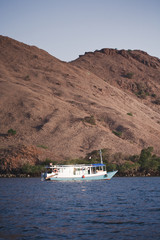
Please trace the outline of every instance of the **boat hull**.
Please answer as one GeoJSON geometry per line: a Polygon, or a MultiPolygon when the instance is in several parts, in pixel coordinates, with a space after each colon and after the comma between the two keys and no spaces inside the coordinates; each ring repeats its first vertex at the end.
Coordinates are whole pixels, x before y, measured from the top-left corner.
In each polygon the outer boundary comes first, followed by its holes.
{"type": "Polygon", "coordinates": [[[90,176],[86,175],[88,176],[78,177],[59,177],[57,176],[51,177],[48,179],[46,180],[57,181],[83,181],[98,180],[110,180],[117,172],[118,171],[114,171],[112,172],[107,172],[107,174],[94,176],[90,176]]]}

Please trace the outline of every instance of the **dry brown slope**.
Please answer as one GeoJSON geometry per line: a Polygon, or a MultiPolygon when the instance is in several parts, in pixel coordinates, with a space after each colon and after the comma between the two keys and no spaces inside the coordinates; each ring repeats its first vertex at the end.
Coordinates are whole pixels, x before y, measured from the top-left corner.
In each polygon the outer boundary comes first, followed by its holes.
{"type": "Polygon", "coordinates": [[[47,145],[51,158],[55,157],[60,159],[69,158],[73,158],[83,156],[95,149],[105,148],[109,148],[114,152],[122,152],[128,154],[139,153],[141,149],[150,145],[155,148],[155,152],[160,154],[159,140],[160,136],[160,117],[158,111],[157,112],[132,95],[106,81],[100,76],[84,68],[84,66],[74,66],[73,64],[63,62],[53,57],[44,51],[24,44],[8,38],[0,37],[0,117],[1,121],[0,128],[0,143],[1,147],[6,147],[13,144],[40,145],[47,145]],[[14,128],[17,132],[16,136],[7,138],[5,135],[10,128],[14,128]],[[121,139],[112,132],[117,131],[122,132],[121,139]],[[89,123],[88,120],[95,120],[95,124],[89,123]],[[126,115],[131,112],[133,116],[126,115]]]}
{"type": "MultiPolygon", "coordinates": [[[[160,98],[160,59],[150,56],[145,52],[138,50],[131,50],[125,51],[127,50],[105,49],[101,49],[103,50],[92,52],[88,52],[81,56],[77,59],[71,62],[71,64],[84,68],[95,74],[104,80],[112,85],[117,87],[128,93],[131,93],[144,100],[148,104],[153,102],[156,98],[160,98]]],[[[151,107],[157,110],[153,103],[151,107]]]]}

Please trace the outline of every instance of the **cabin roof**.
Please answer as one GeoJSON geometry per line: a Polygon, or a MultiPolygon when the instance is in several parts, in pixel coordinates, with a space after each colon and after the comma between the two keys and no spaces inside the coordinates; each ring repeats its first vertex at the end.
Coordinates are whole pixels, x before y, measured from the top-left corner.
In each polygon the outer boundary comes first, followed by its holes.
{"type": "Polygon", "coordinates": [[[91,165],[97,167],[101,166],[105,166],[105,164],[99,164],[101,163],[97,164],[93,164],[91,165]]]}

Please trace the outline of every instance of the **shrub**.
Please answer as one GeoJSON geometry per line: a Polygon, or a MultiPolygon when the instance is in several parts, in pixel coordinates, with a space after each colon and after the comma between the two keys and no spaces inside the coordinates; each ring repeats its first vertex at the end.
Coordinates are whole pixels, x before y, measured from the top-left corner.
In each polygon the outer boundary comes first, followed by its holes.
{"type": "Polygon", "coordinates": [[[151,97],[155,98],[157,96],[155,95],[157,94],[153,93],[152,92],[151,97]]]}
{"type": "Polygon", "coordinates": [[[95,123],[95,119],[93,115],[92,116],[86,117],[84,118],[84,122],[86,122],[92,125],[93,125],[97,124],[95,123]]]}
{"type": "Polygon", "coordinates": [[[16,130],[13,130],[12,128],[8,130],[8,135],[12,136],[16,134],[16,130]]]}
{"type": "Polygon", "coordinates": [[[117,170],[117,164],[111,163],[107,163],[106,167],[108,172],[111,171],[117,170]]]}
{"type": "Polygon", "coordinates": [[[128,114],[126,115],[133,116],[133,114],[131,113],[126,113],[128,114]]]}
{"type": "Polygon", "coordinates": [[[147,95],[148,97],[150,95],[149,90],[149,88],[144,84],[140,83],[136,83],[137,89],[136,93],[135,91],[136,96],[142,99],[145,99],[147,95]]]}
{"type": "Polygon", "coordinates": [[[140,156],[140,158],[138,162],[141,166],[141,170],[143,171],[147,171],[148,172],[152,170],[153,171],[159,171],[160,169],[160,158],[155,155],[152,155],[153,149],[153,147],[149,147],[147,148],[142,150],[140,156]]]}
{"type": "MultiPolygon", "coordinates": [[[[153,149],[153,147],[149,147],[147,148],[142,150],[140,154],[141,155],[136,155],[128,156],[128,158],[127,158],[120,152],[113,154],[112,155],[109,148],[102,149],[103,160],[104,164],[106,164],[108,173],[109,172],[114,170],[118,170],[118,174],[116,175],[125,176],[133,176],[137,174],[144,174],[149,173],[158,175],[160,172],[160,157],[155,156],[157,155],[152,155],[153,149]],[[123,161],[123,164],[119,164],[120,160],[124,160],[125,158],[125,162],[123,161]]],[[[39,165],[34,166],[27,163],[22,166],[21,171],[23,174],[27,174],[31,176],[40,176],[40,173],[44,171],[45,170],[44,165],[49,165],[49,163],[58,164],[85,164],[100,163],[100,155],[99,150],[95,150],[90,153],[87,154],[85,158],[74,159],[70,159],[66,160],[62,163],[54,162],[46,157],[46,160],[39,165]]]]}
{"type": "Polygon", "coordinates": [[[27,74],[24,78],[25,81],[29,81],[30,80],[30,76],[28,75],[27,74]]]}
{"type": "Polygon", "coordinates": [[[142,98],[140,99],[145,99],[147,95],[148,96],[149,96],[149,92],[146,90],[141,89],[140,91],[139,89],[139,91],[135,93],[137,97],[142,98]]]}
{"type": "Polygon", "coordinates": [[[160,98],[158,98],[154,101],[153,102],[154,104],[159,105],[160,105],[160,98]]]}
{"type": "Polygon", "coordinates": [[[31,165],[27,163],[28,164],[24,164],[22,167],[21,171],[23,174],[27,174],[33,176],[39,176],[41,173],[42,172],[45,170],[44,166],[38,165],[31,165]]]}
{"type": "Polygon", "coordinates": [[[124,175],[128,174],[127,175],[133,174],[139,170],[140,166],[140,164],[138,163],[131,164],[130,162],[125,162],[124,164],[118,165],[117,164],[118,173],[123,176],[124,175]]]}
{"type": "Polygon", "coordinates": [[[112,133],[113,133],[117,136],[120,137],[122,136],[122,132],[113,130],[112,133]]]}
{"type": "Polygon", "coordinates": [[[113,154],[112,157],[113,162],[119,162],[120,160],[124,160],[125,158],[124,154],[121,152],[117,152],[113,154]]]}
{"type": "Polygon", "coordinates": [[[133,162],[138,162],[139,161],[139,157],[141,156],[138,155],[132,155],[128,157],[129,160],[133,162]]]}
{"type": "Polygon", "coordinates": [[[134,74],[135,73],[130,72],[124,75],[126,78],[132,79],[134,74]]]}
{"type": "Polygon", "coordinates": [[[49,147],[42,145],[38,145],[36,146],[42,148],[47,149],[49,147]]]}

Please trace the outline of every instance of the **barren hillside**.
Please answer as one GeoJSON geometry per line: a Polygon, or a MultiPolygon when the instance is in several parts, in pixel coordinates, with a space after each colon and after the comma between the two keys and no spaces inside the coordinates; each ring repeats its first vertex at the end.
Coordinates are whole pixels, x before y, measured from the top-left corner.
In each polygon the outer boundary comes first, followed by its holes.
{"type": "Polygon", "coordinates": [[[39,153],[39,159],[43,160],[47,157],[54,159],[62,159],[83,157],[93,150],[103,148],[109,148],[113,153],[120,152],[127,154],[139,154],[143,147],[153,146],[156,154],[160,154],[160,59],[150,56],[146,53],[138,50],[131,51],[108,49],[86,53],[74,61],[68,63],[61,61],[42,50],[36,47],[27,45],[6,37],[0,36],[0,137],[1,157],[3,157],[3,152],[10,148],[17,149],[17,146],[21,145],[37,147],[38,146],[44,146],[43,154],[39,153]],[[7,131],[12,128],[17,132],[14,136],[8,136],[7,131]]]}

